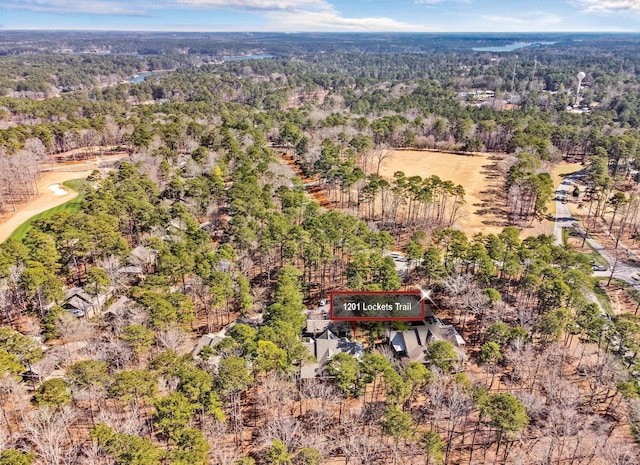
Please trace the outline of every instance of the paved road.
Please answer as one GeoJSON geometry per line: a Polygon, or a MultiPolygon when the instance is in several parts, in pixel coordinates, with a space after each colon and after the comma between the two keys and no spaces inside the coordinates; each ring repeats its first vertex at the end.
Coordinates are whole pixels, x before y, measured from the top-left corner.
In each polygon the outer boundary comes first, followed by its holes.
{"type": "Polygon", "coordinates": [[[640,268],[625,264],[625,249],[622,245],[619,249],[619,257],[617,258],[610,253],[598,242],[588,235],[584,228],[574,219],[570,212],[567,204],[562,203],[562,199],[568,197],[573,188],[573,184],[584,174],[576,173],[566,177],[561,183],[556,191],[556,215],[554,227],[554,235],[556,244],[563,245],[562,234],[562,228],[575,228],[579,234],[583,236],[587,234],[586,242],[588,242],[592,249],[601,255],[607,261],[610,271],[594,272],[592,276],[599,277],[609,277],[612,269],[616,278],[622,280],[633,285],[636,290],[640,291],[640,268]],[[638,277],[637,281],[634,277],[638,277]]]}
{"type": "Polygon", "coordinates": [[[563,245],[562,230],[564,228],[570,228],[576,223],[569,210],[568,205],[561,201],[570,195],[569,192],[572,186],[582,175],[577,173],[566,177],[560,184],[556,192],[556,214],[554,228],[554,234],[556,245],[563,245]]]}

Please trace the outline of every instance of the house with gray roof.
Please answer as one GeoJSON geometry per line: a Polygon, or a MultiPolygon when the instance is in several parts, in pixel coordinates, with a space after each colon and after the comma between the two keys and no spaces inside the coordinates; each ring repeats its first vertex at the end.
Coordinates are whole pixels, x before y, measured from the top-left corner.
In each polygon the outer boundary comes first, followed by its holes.
{"type": "Polygon", "coordinates": [[[315,377],[319,375],[324,364],[328,361],[336,354],[341,352],[349,354],[357,358],[361,357],[365,353],[363,344],[359,342],[354,342],[350,341],[346,338],[337,337],[331,330],[327,329],[316,337],[310,339],[304,343],[311,354],[316,358],[317,362],[304,364],[301,368],[300,375],[301,379],[306,379],[315,377]]]}
{"type": "Polygon", "coordinates": [[[428,321],[416,325],[405,331],[390,331],[388,335],[388,341],[395,355],[399,357],[407,357],[410,361],[425,362],[425,356],[428,345],[437,341],[446,341],[451,343],[458,352],[465,346],[465,341],[452,325],[447,325],[435,317],[431,317],[428,321]]]}
{"type": "Polygon", "coordinates": [[[77,317],[92,317],[98,314],[104,307],[104,305],[108,297],[108,294],[100,294],[96,296],[89,295],[84,289],[77,287],[66,290],[66,300],[62,307],[77,317]]]}
{"type": "Polygon", "coordinates": [[[217,346],[224,338],[225,334],[220,334],[209,333],[202,336],[192,351],[192,354],[197,356],[205,346],[213,347],[217,346]]]}

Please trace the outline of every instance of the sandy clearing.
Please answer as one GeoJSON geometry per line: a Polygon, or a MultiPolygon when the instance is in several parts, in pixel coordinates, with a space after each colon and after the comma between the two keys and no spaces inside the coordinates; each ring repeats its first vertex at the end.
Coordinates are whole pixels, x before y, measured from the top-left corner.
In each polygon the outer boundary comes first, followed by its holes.
{"type": "Polygon", "coordinates": [[[55,191],[48,189],[56,184],[60,185],[64,182],[72,179],[85,178],[95,169],[95,165],[89,165],[86,170],[81,171],[65,172],[60,171],[46,172],[40,179],[38,183],[38,188],[39,194],[33,198],[28,203],[19,205],[17,211],[2,216],[0,220],[0,243],[4,241],[23,223],[33,216],[54,207],[62,204],[76,197],[79,193],[72,191],[66,192],[64,196],[56,195],[55,191]]]}
{"type": "Polygon", "coordinates": [[[58,197],[67,195],[68,191],[63,188],[58,184],[53,184],[47,187],[47,189],[51,191],[54,195],[58,197]]]}
{"type": "Polygon", "coordinates": [[[466,203],[463,207],[462,216],[455,225],[462,230],[469,236],[479,232],[486,233],[499,233],[506,224],[503,206],[499,204],[497,195],[502,187],[502,179],[495,170],[509,156],[498,154],[481,154],[470,156],[442,152],[422,151],[393,151],[391,156],[383,160],[380,167],[380,173],[383,177],[391,179],[395,171],[403,171],[406,176],[418,175],[424,178],[433,175],[438,175],[441,179],[451,181],[464,187],[466,203]]]}

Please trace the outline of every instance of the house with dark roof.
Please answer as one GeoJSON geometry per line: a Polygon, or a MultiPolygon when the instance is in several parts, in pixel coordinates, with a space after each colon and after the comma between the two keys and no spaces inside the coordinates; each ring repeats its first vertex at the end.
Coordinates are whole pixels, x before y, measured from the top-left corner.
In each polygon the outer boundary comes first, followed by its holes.
{"type": "Polygon", "coordinates": [[[323,299],[317,307],[313,308],[309,308],[305,310],[307,316],[306,325],[304,332],[305,336],[314,338],[328,330],[330,330],[333,334],[341,336],[349,336],[352,332],[350,323],[347,321],[333,321],[329,319],[329,305],[327,300],[323,299]]]}
{"type": "Polygon", "coordinates": [[[428,345],[437,341],[446,341],[452,344],[457,351],[461,351],[465,345],[465,341],[453,326],[444,324],[437,317],[430,317],[427,322],[420,323],[413,326],[408,330],[404,331],[390,331],[388,335],[388,341],[395,355],[399,357],[407,357],[410,361],[425,362],[425,356],[428,345]]]}
{"type": "Polygon", "coordinates": [[[92,317],[98,314],[104,306],[109,294],[100,294],[96,296],[89,295],[84,289],[77,287],[66,290],[66,300],[62,307],[77,317],[92,317]]]}
{"type": "Polygon", "coordinates": [[[311,354],[316,358],[317,362],[304,364],[301,368],[300,375],[302,379],[314,378],[320,374],[323,365],[328,361],[336,354],[341,352],[349,354],[359,359],[365,353],[363,344],[359,342],[354,342],[350,341],[346,338],[337,337],[331,330],[327,329],[316,337],[310,339],[304,343],[311,354]]]}
{"type": "Polygon", "coordinates": [[[422,342],[417,331],[414,328],[413,330],[403,331],[392,331],[389,335],[389,342],[395,354],[398,356],[408,357],[412,361],[423,361],[425,353],[426,347],[422,342]]]}

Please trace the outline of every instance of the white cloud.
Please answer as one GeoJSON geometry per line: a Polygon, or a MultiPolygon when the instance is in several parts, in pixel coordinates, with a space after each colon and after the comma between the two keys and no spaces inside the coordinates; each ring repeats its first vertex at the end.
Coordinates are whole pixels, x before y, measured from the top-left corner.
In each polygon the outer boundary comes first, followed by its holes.
{"type": "Polygon", "coordinates": [[[415,31],[426,30],[422,26],[403,23],[387,17],[365,17],[349,18],[341,16],[327,0],[177,0],[180,4],[203,8],[222,8],[249,11],[262,10],[262,14],[268,22],[262,29],[276,31],[329,31],[352,32],[402,31],[415,31]]]}
{"type": "MultiPolygon", "coordinates": [[[[121,0],[1,0],[3,7],[58,13],[77,13],[103,15],[150,15],[153,10],[166,9],[229,10],[252,12],[259,12],[268,22],[258,29],[268,31],[322,31],[355,32],[404,31],[409,32],[433,30],[422,25],[405,23],[386,17],[343,17],[328,0],[150,0],[141,1],[121,0]]],[[[433,3],[440,0],[420,0],[433,3]]]]}
{"type": "Polygon", "coordinates": [[[165,3],[174,3],[178,6],[193,7],[207,9],[224,9],[247,10],[291,10],[300,8],[316,10],[331,10],[331,5],[324,0],[174,0],[174,2],[165,0],[165,3]]]}
{"type": "Polygon", "coordinates": [[[436,4],[448,2],[451,3],[471,3],[472,0],[414,0],[415,5],[416,4],[436,4]]]}
{"type": "Polygon", "coordinates": [[[579,0],[579,2],[585,9],[585,11],[595,13],[606,13],[630,11],[640,12],[640,0],[579,0]]]}
{"type": "Polygon", "coordinates": [[[524,12],[516,16],[485,15],[482,17],[484,21],[501,25],[503,28],[509,26],[527,26],[531,30],[537,27],[558,24],[562,23],[563,19],[556,15],[545,12],[524,12]]]}
{"type": "Polygon", "coordinates": [[[405,32],[426,31],[430,29],[420,25],[408,24],[384,17],[368,17],[348,18],[340,16],[336,11],[315,12],[298,10],[299,11],[275,11],[267,12],[265,16],[275,28],[272,30],[293,31],[312,31],[319,32],[323,31],[340,32],[367,32],[400,31],[405,32]]]}
{"type": "Polygon", "coordinates": [[[24,9],[34,11],[61,13],[84,13],[88,14],[137,15],[143,14],[142,8],[132,8],[131,2],[119,0],[14,0],[4,0],[1,6],[5,8],[18,9],[24,9]]]}
{"type": "Polygon", "coordinates": [[[318,11],[329,11],[333,7],[325,0],[155,0],[140,1],[120,0],[4,0],[0,6],[8,8],[61,13],[117,14],[139,14],[159,9],[200,9],[209,10],[272,11],[292,10],[301,8],[305,10],[318,11]]]}

